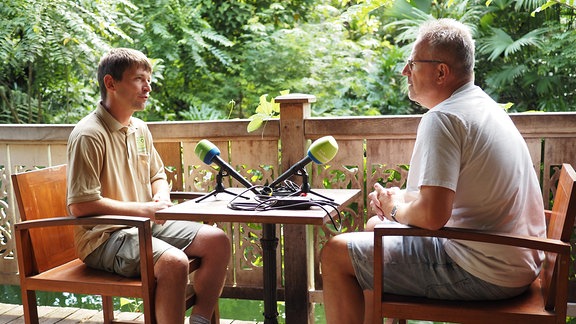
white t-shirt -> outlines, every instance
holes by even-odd
[[[542,237],[546,237],[543,200],[535,170],[525,141],[505,111],[483,91],[470,82],[457,90],[453,95],[424,114],[420,123],[407,181],[407,197],[413,197],[422,185],[445,187],[455,192],[452,214],[447,226]],[[446,253],[460,266],[473,275],[493,284],[509,287],[521,287],[529,284],[537,277],[543,257],[541,252],[498,245],[465,241],[447,240],[445,244]]]

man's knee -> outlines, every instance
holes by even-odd
[[[373,217],[369,218],[367,222],[365,227],[365,231],[373,231],[376,224],[378,224],[382,223],[382,220],[377,216],[371,216]]]
[[[322,249],[320,258],[321,262],[322,269],[333,268],[337,264],[339,259],[343,257],[343,253],[347,253],[347,242],[344,238],[344,235],[340,234],[329,239]]]
[[[164,252],[156,262],[155,267],[158,273],[162,273],[164,271],[175,274],[188,275],[188,258],[186,254],[182,250],[175,248],[170,248]]]
[[[190,246],[186,249],[186,253],[204,258],[216,257],[219,258],[228,258],[231,253],[231,243],[229,238],[223,230],[219,228],[211,226],[203,226]]]
[[[216,227],[216,231],[212,233],[211,237],[216,246],[220,247],[222,249],[227,252],[229,252],[231,247],[231,243],[229,238],[227,234],[222,230]]]

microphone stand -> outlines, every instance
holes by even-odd
[[[216,186],[214,190],[208,194],[198,200],[196,200],[196,204],[204,200],[209,197],[217,195],[217,194],[222,192],[230,194],[236,196],[237,194],[225,189],[225,188],[222,181],[224,176],[228,176],[230,174],[225,173],[221,167],[216,177]],[[246,199],[250,199],[250,198],[240,195],[239,196]]]
[[[296,175],[302,176],[302,184],[299,191],[295,193],[298,194],[302,193],[306,194],[310,193],[325,199],[327,200],[334,201],[334,199],[328,197],[320,194],[310,189],[309,178],[307,171],[303,168],[296,173]]]

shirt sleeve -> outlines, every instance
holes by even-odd
[[[75,203],[98,200],[102,198],[101,193],[100,169],[103,162],[103,158],[104,154],[103,147],[96,137],[84,135],[78,135],[71,139],[68,146],[68,181],[67,205]]]
[[[415,169],[418,189],[422,186],[440,186],[455,191],[458,182],[463,143],[467,137],[464,124],[455,116],[440,112],[430,111],[423,116],[420,124],[413,157],[411,164],[411,172],[412,170],[412,165],[418,165]]]

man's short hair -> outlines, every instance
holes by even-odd
[[[472,74],[474,70],[475,58],[475,44],[470,29],[462,23],[450,18],[443,18],[441,19],[436,19],[425,22],[420,28],[418,36],[418,40],[426,40],[430,50],[434,53],[449,58],[458,70],[465,74]]]
[[[98,80],[101,96],[101,100],[104,101],[107,96],[107,91],[104,82],[104,77],[107,75],[111,75],[113,79],[118,81],[122,80],[123,73],[129,68],[135,66],[140,68],[144,68],[147,72],[152,72],[152,65],[149,59],[141,52],[137,50],[126,48],[117,48],[113,49],[101,59],[98,68]]]

